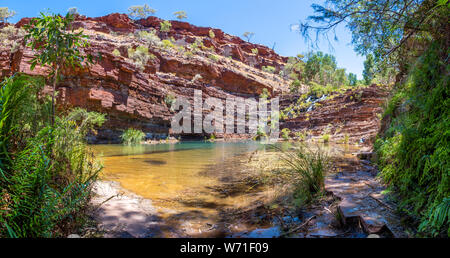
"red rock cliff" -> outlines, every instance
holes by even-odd
[[[75,29],[83,28],[89,39],[90,47],[85,51],[96,55],[100,54],[102,58],[88,69],[64,71],[64,81],[58,85],[60,105],[81,107],[108,114],[108,121],[95,140],[99,142],[117,140],[121,130],[131,127],[139,128],[148,133],[157,134],[168,134],[172,113],[165,101],[168,96],[185,96],[192,101],[194,89],[202,90],[204,99],[209,96],[224,99],[228,96],[254,97],[266,89],[274,95],[286,91],[289,82],[278,76],[261,70],[261,66],[274,66],[278,72],[287,60],[267,47],[246,42],[237,37],[229,35],[218,29],[199,27],[184,22],[172,21],[170,31],[160,32],[161,20],[155,17],[134,21],[130,20],[127,15],[114,13],[103,17],[89,18],[79,15],[73,25]],[[21,72],[32,75],[45,75],[45,68],[39,66],[31,72],[29,63],[34,54],[32,50],[22,45],[14,45],[14,42],[20,42],[23,33],[19,29],[7,36],[12,40],[7,44],[0,45],[0,76],[9,76],[16,72]],[[135,50],[139,45],[148,49],[144,63],[128,55],[130,50]],[[141,31],[153,31],[158,38],[147,39]],[[30,18],[24,18],[14,26],[20,28],[29,22]],[[203,43],[199,48],[191,49],[194,42]],[[210,31],[214,32],[214,37],[210,37]]]

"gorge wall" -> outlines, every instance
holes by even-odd
[[[213,97],[224,100],[228,97],[258,98],[265,88],[271,96],[280,96],[280,110],[297,103],[301,95],[289,94],[289,86],[292,82],[287,73],[283,73],[288,59],[277,54],[270,48],[244,41],[238,37],[227,34],[220,30],[206,27],[197,27],[185,22],[173,21],[169,30],[161,30],[162,19],[155,17],[133,21],[127,15],[115,13],[106,16],[93,18],[78,16],[72,25],[75,30],[83,30],[88,37],[89,46],[84,52],[100,57],[90,66],[83,69],[71,69],[62,71],[64,77],[58,85],[58,107],[80,107],[107,114],[107,121],[105,125],[90,136],[89,141],[97,143],[118,143],[123,130],[130,128],[142,129],[149,138],[164,138],[171,134],[171,119],[175,113],[171,108],[170,100],[182,95],[193,104],[194,90],[201,90],[203,99]],[[320,137],[324,134],[330,134],[333,140],[348,138],[352,142],[371,143],[380,125],[378,114],[388,93],[375,85],[370,87],[350,90],[330,96],[316,104],[309,111],[304,110],[295,117],[289,117],[280,123],[281,127],[290,129],[293,137],[295,132],[305,132],[311,137]],[[24,31],[22,27],[29,22],[31,18],[24,18],[14,25],[0,23],[0,77],[10,76],[18,72],[34,75],[46,75],[46,67],[37,67],[31,72],[30,62],[35,53],[23,43]],[[233,135],[218,134],[219,138],[248,138],[252,135]],[[208,135],[174,135],[202,138]],[[263,67],[272,67],[269,71]]]
[[[289,80],[262,70],[262,66],[273,66],[278,72],[284,65],[288,58],[280,56],[267,47],[243,41],[238,37],[229,35],[218,29],[194,26],[186,22],[172,21],[170,31],[161,31],[161,20],[155,17],[134,21],[124,14],[115,13],[103,17],[91,18],[77,16],[73,26],[74,30],[83,29],[85,34],[89,36],[89,47],[84,51],[95,56],[102,56],[87,69],[72,69],[63,71],[64,78],[58,86],[58,102],[60,106],[82,107],[92,111],[107,113],[108,122],[90,139],[95,142],[118,142],[121,131],[130,127],[139,128],[151,136],[167,135],[170,131],[170,120],[174,113],[167,102],[169,97],[184,96],[192,102],[195,89],[203,91],[203,98],[214,97],[225,100],[227,96],[256,97],[265,89],[274,96],[287,91]],[[23,44],[23,25],[28,24],[31,18],[25,18],[14,25],[17,31],[11,31],[6,37],[11,40],[0,45],[0,77],[9,76],[17,72],[33,75],[45,75],[45,67],[37,67],[31,72],[29,63],[35,53]],[[149,51],[135,57],[129,55],[139,47],[145,47]],[[1,28],[9,25],[0,24]]]

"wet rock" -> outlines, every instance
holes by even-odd
[[[368,238],[380,238],[380,236],[376,234],[371,234],[366,237]]]
[[[71,234],[66,237],[68,238],[81,238],[81,236],[77,234]]]
[[[363,153],[359,153],[357,156],[359,159],[364,160],[370,161],[372,158],[374,154],[373,152],[361,152]]]

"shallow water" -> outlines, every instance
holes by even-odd
[[[184,228],[184,234],[204,237],[206,231],[218,231],[213,229],[224,219],[223,210],[230,209],[238,209],[242,207],[247,207],[256,201],[266,198],[271,194],[271,189],[262,188],[259,192],[248,194],[229,194],[223,195],[219,190],[223,185],[244,173],[249,172],[242,169],[242,160],[243,154],[257,151],[274,151],[269,145],[250,141],[246,142],[185,142],[173,144],[143,145],[132,146],[114,145],[93,145],[94,150],[103,161],[104,167],[102,174],[102,179],[119,182],[123,188],[152,201],[155,206],[159,208],[162,218],[170,223],[173,228]],[[237,223],[233,227],[235,231],[250,232],[256,229]],[[258,234],[264,237],[277,236],[276,230],[259,230]],[[288,147],[290,143],[279,143],[280,147]],[[338,150],[338,152],[346,153],[350,150]],[[163,234],[169,237],[174,235]]]

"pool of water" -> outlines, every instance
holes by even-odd
[[[262,188],[259,192],[250,194],[236,194],[224,195],[218,190],[228,182],[232,182],[234,177],[239,177],[249,172],[243,169],[245,161],[244,154],[259,151],[275,151],[270,145],[252,141],[244,142],[184,142],[173,144],[143,145],[132,146],[116,145],[96,145],[92,146],[96,154],[103,161],[104,167],[101,177],[105,180],[119,182],[123,188],[151,201],[159,210],[163,219],[177,223],[174,227],[187,226],[190,230],[199,231],[205,227],[213,227],[224,220],[223,210],[232,209],[236,210],[247,207],[259,199],[265,199],[271,190]],[[254,230],[241,225],[234,225],[237,231]],[[278,146],[288,148],[292,143],[278,143]],[[343,153],[349,152],[349,150],[337,150]],[[190,235],[196,232],[186,232]]]

